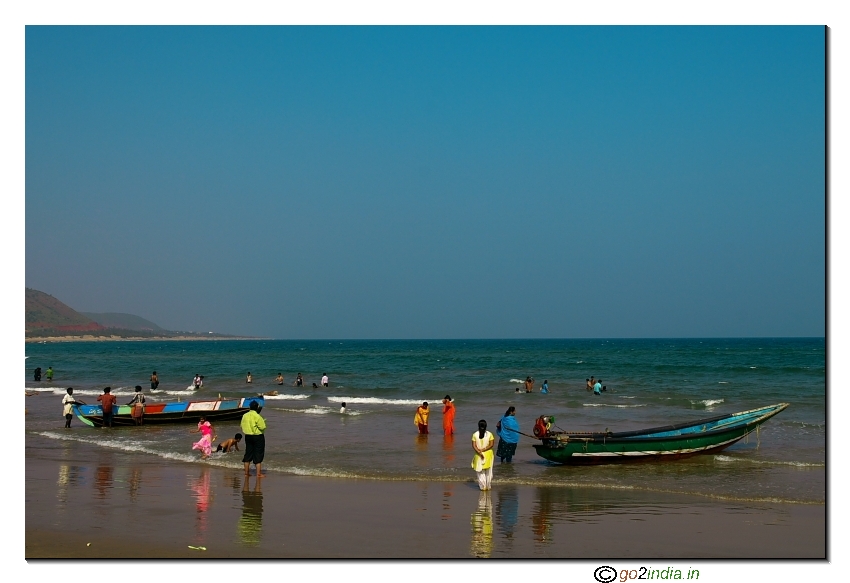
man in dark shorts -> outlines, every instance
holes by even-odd
[[[102,394],[96,399],[102,403],[103,419],[103,427],[112,427],[113,417],[113,406],[117,400],[115,396],[111,395],[111,387],[105,387]]]
[[[262,477],[261,467],[264,456],[264,450],[265,444],[264,433],[266,426],[264,419],[258,414],[259,406],[257,401],[252,401],[250,405],[250,410],[244,414],[241,420],[241,427],[244,434],[245,444],[245,453],[242,460],[244,465],[245,475],[249,475],[250,464],[254,463],[256,467],[258,477]]]

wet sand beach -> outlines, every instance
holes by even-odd
[[[501,484],[496,481],[490,494],[479,492],[470,475],[470,482],[391,481],[310,477],[275,474],[245,479],[241,471],[198,463],[164,463],[158,459],[69,442],[65,448],[44,450],[26,460],[26,558],[473,558],[823,558],[825,554],[825,505],[715,501],[700,497],[628,491]],[[28,435],[28,452],[38,451],[39,435]]]

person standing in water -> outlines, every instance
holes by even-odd
[[[197,372],[193,380],[193,385],[195,390],[199,389],[201,385],[201,378],[200,376]]]
[[[97,397],[97,400],[102,403],[102,410],[103,426],[112,428],[113,424],[113,406],[117,400],[115,396],[111,395],[111,387],[105,387],[103,390],[103,394]]]
[[[133,399],[127,404],[132,407],[131,416],[136,424],[137,425],[142,425],[143,419],[145,398],[142,392],[142,387],[137,385],[135,388],[135,393]]]
[[[298,373],[295,382],[295,386],[299,387],[303,386],[303,378],[301,373]]]
[[[37,367],[34,371],[34,381],[39,382],[41,381],[42,374],[42,370],[41,367]]]
[[[598,378],[596,382],[593,387],[593,391],[594,395],[601,395],[601,391],[602,387],[601,382]]]
[[[511,463],[512,458],[515,454],[520,435],[518,423],[515,418],[515,407],[511,406],[507,410],[505,414],[496,425],[497,433],[500,439],[499,440],[496,456],[500,458],[500,463],[503,462]]]
[[[339,410],[340,414],[345,414],[346,412],[346,403],[342,401],[340,411]]]
[[[251,402],[249,411],[243,415],[240,425],[244,434],[245,444],[245,453],[243,457],[243,461],[245,476],[249,476],[250,464],[254,462],[258,479],[262,477],[261,468],[264,457],[264,452],[265,444],[264,433],[266,429],[266,423],[259,413],[259,403],[255,400]]]
[[[157,373],[156,371],[153,371],[150,377],[151,391],[157,390],[159,383]]]
[[[276,381],[278,385],[283,385],[284,383],[284,378],[280,372],[279,372],[277,376]]]
[[[73,396],[73,388],[69,387],[66,391],[66,395],[64,396],[62,401],[63,405],[63,413],[65,417],[65,428],[71,428],[71,421],[73,417],[73,406],[77,404],[77,402]]]
[[[476,472],[478,484],[481,491],[487,491],[491,489],[492,475],[492,468],[494,459],[493,448],[495,439],[492,433],[486,430],[487,424],[485,420],[478,421],[478,431],[474,432],[472,436],[472,442],[473,448],[476,452],[471,464],[473,470]]]
[[[423,404],[418,407],[414,419],[414,423],[418,428],[419,434],[428,434],[428,421],[429,411],[427,402],[423,402]]]
[[[252,383],[252,376],[250,372],[250,370],[247,374],[246,381],[246,383]]]
[[[321,380],[321,384],[324,388],[329,386],[329,379],[326,373],[323,373],[323,375]]]
[[[54,373],[52,366],[49,366],[46,372],[46,379],[48,382],[52,382]]]
[[[443,414],[443,428],[445,436],[449,436],[454,434],[454,423],[453,425],[456,409],[450,396],[446,395],[442,402],[444,403]]]
[[[541,393],[546,394],[548,394],[549,390],[548,389],[548,380],[544,380],[543,384],[541,387]]]
[[[202,436],[199,441],[194,443],[192,449],[196,449],[202,452],[202,459],[206,459],[210,457],[212,452],[212,443],[216,437],[214,428],[204,416],[201,416],[197,429],[189,431],[195,433],[201,432]]]

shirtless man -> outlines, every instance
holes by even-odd
[[[277,376],[276,381],[278,385],[283,385],[284,383],[284,378],[280,372],[279,372]]]

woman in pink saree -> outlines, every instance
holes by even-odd
[[[191,432],[196,433],[200,432],[202,435],[201,439],[193,444],[193,450],[200,450],[202,453],[202,459],[206,459],[210,457],[212,452],[211,447],[216,436],[212,425],[203,417],[201,417],[196,430],[191,430]]]

